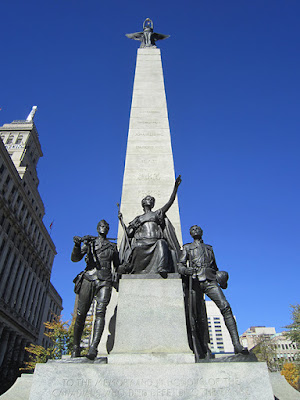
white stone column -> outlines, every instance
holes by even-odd
[[[17,199],[19,195],[18,189],[16,189],[13,200],[12,201],[11,205],[12,209],[14,209]]]
[[[34,276],[34,278],[31,290],[30,291],[29,298],[27,302],[27,307],[25,315],[25,319],[29,321],[29,323],[31,318],[30,314],[32,311],[31,302],[32,304],[34,293],[35,295],[35,291],[37,284],[37,278],[35,274],[33,274]]]
[[[35,313],[35,317],[33,323],[34,326],[37,327],[41,308],[43,302],[42,301],[43,295],[45,292],[43,285],[41,283],[41,287],[38,300],[37,303],[37,305]]]
[[[167,108],[160,49],[150,48],[138,49],[129,126],[127,149],[122,191],[121,210],[126,224],[137,216],[142,214],[141,200],[147,195],[155,196],[156,202],[154,209],[160,208],[168,201],[173,189],[175,179],[173,158]],[[175,228],[178,240],[182,244],[181,229],[177,198],[167,214]],[[118,244],[123,236],[123,230],[119,225]]]
[[[11,179],[7,185],[5,192],[4,198],[8,201],[13,185],[13,181]]]
[[[21,258],[20,254],[16,259],[11,269],[10,274],[6,287],[4,298],[5,302],[8,303],[9,299],[10,298],[12,294],[13,288],[15,285],[16,278],[17,272],[19,268],[19,265]]]
[[[20,314],[23,316],[25,315],[27,305],[28,297],[29,295],[30,297],[31,290],[30,290],[33,278],[33,274],[32,271],[29,277],[28,282],[27,282],[25,290],[26,290],[24,297],[24,299],[21,308]],[[29,268],[28,269],[29,271]]]
[[[31,324],[35,326],[35,322],[37,318],[38,314],[38,312],[37,311],[40,303],[40,299],[42,290],[42,285],[39,279],[37,285],[36,293],[33,306],[32,313],[30,320]]]
[[[6,235],[4,235],[3,240],[7,241],[6,242],[2,251],[2,254],[0,256],[0,273],[5,267],[4,262],[5,262],[9,248],[11,251],[10,242],[7,238]]]
[[[37,318],[36,327],[40,329],[40,327],[42,320],[43,314],[45,307],[46,292],[46,288],[44,287],[41,300]]]
[[[23,267],[25,270],[25,272],[23,280],[21,284],[22,285],[21,288],[19,295],[17,299],[16,307],[16,311],[21,313],[21,311],[20,309],[23,304],[21,303],[22,301],[23,296],[24,292],[26,289],[26,285],[28,277],[30,271],[28,265],[27,267],[25,261]]]
[[[30,214],[29,215],[28,222],[25,228],[25,230],[28,234],[29,233],[29,229],[31,224],[32,218]]]
[[[27,208],[25,208],[24,213],[21,220],[22,225],[24,226],[24,223],[26,218],[29,213]]]
[[[23,200],[21,197],[20,203],[18,209],[16,213],[17,217],[19,218],[21,210],[24,204],[23,201]]]
[[[10,303],[10,304],[13,308],[15,306],[16,298],[21,282],[21,279],[23,275],[24,268],[21,261],[21,263],[16,280],[14,287],[13,286],[13,291]],[[24,282],[21,283],[24,284]]]
[[[12,249],[7,261],[4,266],[4,272],[1,279],[0,292],[0,298],[2,298],[5,292],[5,289],[7,289],[7,280],[9,279],[9,275],[12,273],[12,269],[15,262],[16,257],[16,253],[15,249]]]

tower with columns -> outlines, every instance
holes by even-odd
[[[46,338],[43,334],[44,330],[43,322],[47,320],[49,308],[54,313],[60,315],[62,308],[62,300],[50,282],[51,271],[56,251],[55,246],[42,220],[45,212],[43,203],[38,190],[39,182],[36,169],[39,158],[43,155],[40,144],[37,130],[33,120],[36,107],[34,107],[26,120],[18,120],[0,127],[0,203],[0,378],[0,394],[9,388],[19,374],[19,369],[25,357],[25,347],[31,343],[46,344]]]

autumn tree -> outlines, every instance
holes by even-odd
[[[300,390],[299,383],[300,376],[299,371],[299,370],[295,364],[290,362],[286,362],[283,366],[281,373],[292,387],[293,387],[297,390]]]
[[[269,370],[273,371],[278,369],[277,361],[277,348],[273,338],[268,335],[262,335],[264,334],[257,336],[255,339],[255,345],[252,349],[251,351],[255,354],[258,360],[262,362],[266,362]]]
[[[296,304],[291,306],[291,315],[292,323],[286,326],[285,325],[286,332],[284,333],[287,338],[291,340],[292,344],[293,342],[298,350],[298,351],[295,355],[295,361],[292,363],[288,363],[284,364],[281,374],[285,376],[286,380],[296,389],[300,391],[300,304]]]
[[[71,322],[62,320],[61,316],[54,315],[52,321],[44,322],[45,330],[44,334],[51,339],[52,345],[47,349],[42,346],[34,344],[32,344],[24,349],[29,353],[29,361],[25,361],[25,367],[20,369],[24,371],[30,371],[34,370],[36,363],[45,363],[49,359],[60,359],[64,355],[70,355],[72,350],[73,344],[74,318]],[[92,328],[92,317],[87,317],[85,326],[82,337],[82,340],[89,338]],[[87,349],[83,349],[82,354],[83,355],[87,354]]]
[[[292,320],[293,322],[285,327],[287,330],[284,335],[289,338],[296,346],[298,350],[300,350],[300,304],[295,304],[297,305],[291,305],[291,314]],[[300,371],[300,355],[298,351],[298,353],[296,358],[296,362],[298,366],[298,367]]]

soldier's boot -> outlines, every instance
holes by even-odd
[[[74,331],[73,348],[71,354],[71,358],[73,358],[80,357],[80,353],[81,351],[80,347],[81,337],[84,329],[85,321],[81,316],[77,315],[77,317],[74,326]]]
[[[225,324],[230,334],[234,349],[235,354],[249,354],[248,349],[242,346],[240,342],[237,327],[236,322],[233,316],[232,311],[230,307],[227,307],[226,309],[222,311],[222,312],[224,319]]]
[[[105,319],[103,317],[95,320],[93,337],[91,345],[89,349],[89,351],[86,357],[91,360],[94,360],[96,357],[98,352],[97,349],[100,342],[101,337],[103,332],[105,323]]]

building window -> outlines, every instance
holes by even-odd
[[[14,135],[12,134],[10,134],[6,142],[6,144],[11,144],[13,141]]]
[[[21,134],[20,133],[16,141],[16,144],[18,144],[22,143],[23,135]]]

